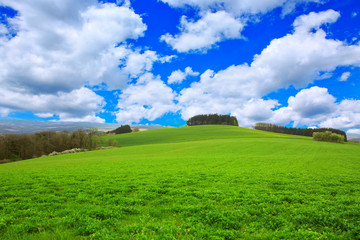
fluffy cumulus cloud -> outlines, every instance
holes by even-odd
[[[290,13],[297,5],[310,2],[320,3],[324,1],[320,0],[266,0],[258,1],[218,0],[160,0],[170,6],[179,8],[190,7],[199,10],[200,19],[196,21],[189,21],[186,16],[182,16],[179,27],[180,33],[175,35],[167,34],[161,36],[161,40],[165,42],[179,52],[184,52],[195,51],[204,52],[213,47],[219,42],[230,39],[238,39],[242,37],[241,33],[251,15],[264,14],[278,7],[282,8],[284,14]]]
[[[80,112],[87,111],[90,115],[94,115],[94,107],[87,104],[82,105],[77,116],[70,108],[67,115],[64,108],[59,107],[68,104],[66,96],[71,98],[73,94],[85,91],[83,86],[105,85],[109,89],[120,89],[125,88],[131,79],[136,78],[151,70],[154,62],[169,62],[173,56],[161,56],[152,50],[133,49],[126,41],[130,39],[136,39],[144,35],[147,26],[142,22],[142,18],[131,9],[129,1],[123,1],[123,6],[107,3],[100,3],[96,0],[84,1],[57,0],[49,1],[34,0],[30,2],[21,0],[17,1],[0,0],[0,4],[14,9],[18,11],[17,17],[7,19],[8,25],[0,25],[0,53],[2,57],[0,64],[0,90],[6,94],[0,104],[2,115],[6,115],[13,111],[30,110],[40,117],[47,117],[53,114],[59,114],[61,120],[83,120],[99,121],[99,118],[90,118]],[[6,104],[20,95],[27,99],[37,99],[40,95],[60,104],[53,104],[53,109],[45,108],[49,113],[39,113],[39,109],[34,109],[31,104],[24,104],[21,110],[17,105],[12,107]],[[102,97],[94,97],[95,93],[88,90],[84,96],[91,96],[97,106],[102,106]],[[97,111],[102,110],[96,107]]]
[[[360,101],[347,99],[337,102],[334,96],[331,95],[326,88],[312,87],[313,88],[301,90],[296,96],[288,98],[288,106],[275,110],[272,117],[268,120],[274,123],[281,124],[286,124],[290,122],[294,122],[294,126],[311,125],[318,125],[319,127],[348,129],[355,128],[360,128]]]
[[[158,62],[162,63],[169,62],[175,57],[174,55],[170,56],[161,56],[154,51],[148,50],[142,51],[139,49],[132,50],[125,46],[118,46],[117,50],[122,50],[122,55],[118,55],[119,59],[120,60],[116,61],[108,62],[108,64],[113,64],[114,71],[118,74],[114,74],[114,72],[108,72],[101,76],[96,83],[105,82],[109,89],[121,89],[127,86],[127,83],[131,81],[152,70],[154,62]],[[117,64],[121,63],[120,68]]]
[[[333,96],[329,94],[327,88],[314,87],[302,90],[293,97],[292,95],[288,100],[288,106],[279,109],[275,111],[271,121],[275,123],[282,124],[286,124],[290,122],[294,122],[294,126],[303,125],[314,125],[326,120],[330,116],[337,110],[338,106],[335,102],[336,100]]]
[[[333,115],[326,120],[318,124],[322,127],[344,128],[345,129],[355,128],[360,128],[360,100],[353,100],[345,99],[339,104],[338,109]]]
[[[255,99],[251,99],[249,100],[243,104],[241,108],[237,108],[233,111],[231,113],[235,116],[237,116],[238,120],[240,126],[247,126],[249,127],[254,125],[254,123],[267,121],[269,119],[273,116],[273,109],[276,108],[279,104],[277,100],[271,100]]]
[[[165,62],[169,62],[174,56],[169,56],[161,57],[154,51],[147,50],[142,53],[142,54],[138,52],[131,52],[127,57],[125,67],[121,70],[126,73],[124,74],[129,74],[130,76],[131,77],[136,78],[145,73],[146,72],[151,70],[154,63],[158,61],[163,63]]]
[[[275,8],[279,7],[283,8],[283,13],[286,14],[292,11],[297,5],[311,2],[320,3],[325,2],[322,0],[262,0],[258,1],[250,0],[241,0],[243,1],[235,0],[160,0],[163,2],[173,7],[181,8],[189,6],[195,8],[202,10],[225,10],[235,15],[252,14],[265,13]]]
[[[194,72],[191,67],[186,67],[184,71],[178,70],[173,71],[169,77],[168,78],[168,84],[179,84],[183,82],[188,76],[198,76],[199,74],[198,72]]]
[[[6,26],[4,24],[0,24],[0,37],[4,37],[8,34],[8,30]]]
[[[217,74],[210,70],[208,70],[200,76],[200,82],[193,83],[190,88],[185,89],[180,92],[180,96],[177,98],[180,106],[181,106],[181,113],[183,118],[186,119],[197,114],[217,113],[222,114],[226,114],[230,113],[238,117],[239,123],[242,126],[251,126],[253,122],[259,121],[271,117],[271,109],[275,108],[278,104],[276,100],[264,100],[253,96],[255,95],[246,95],[247,91],[247,86],[242,86],[243,88],[244,94],[238,93],[242,90],[237,89],[239,86],[235,83],[232,80],[236,73],[228,72],[221,72]],[[221,79],[216,78],[221,76]]]
[[[215,13],[210,12],[206,12],[201,19],[195,22],[186,20],[188,19],[184,15],[181,19],[180,28],[181,33],[174,36],[167,34],[161,36],[161,40],[164,41],[171,46],[171,47],[179,52],[187,52],[193,50],[205,51],[210,48],[217,43],[226,39],[237,39],[241,37],[241,32],[243,28],[244,24],[240,20],[235,18],[228,13],[224,11],[219,11]]]
[[[292,109],[300,115],[300,117],[305,119],[309,117],[321,116],[326,115],[333,112],[335,108],[335,100],[336,100],[333,96],[329,94],[327,89],[318,87],[311,87],[313,88],[303,90],[298,93],[295,97],[290,97],[288,101],[288,107]]]
[[[10,27],[16,28],[17,36],[1,41],[0,53],[3,57],[0,68],[5,69],[0,76],[2,86],[11,89],[17,89],[20,85],[28,91],[39,93],[55,91],[70,91],[81,86],[85,83],[95,84],[108,81],[106,77],[111,75],[121,80],[121,73],[118,68],[119,60],[130,54],[124,46],[116,48],[116,44],[124,42],[128,39],[135,39],[143,35],[146,28],[140,16],[134,13],[132,9],[114,4],[101,4],[96,1],[90,1],[75,3],[68,1],[11,1],[2,0],[2,4],[17,10],[20,14],[12,19]]]
[[[146,73],[139,78],[136,84],[133,84],[126,88],[119,97],[118,106],[117,104],[118,110],[116,114],[116,118],[119,123],[126,123],[128,124],[141,121],[143,119],[154,120],[169,112],[177,112],[177,107],[174,102],[175,94],[172,89],[165,84],[161,80],[159,76],[155,77],[150,73]]]
[[[9,111],[19,110],[15,105],[13,109],[5,104],[17,96],[26,96],[26,99],[36,99],[40,96],[44,96],[50,100],[60,104],[53,104],[53,109],[45,108],[51,113],[60,113],[60,119],[77,119],[70,108],[67,115],[63,106],[68,104],[71,99],[67,100],[65,96],[71,97],[75,93],[84,92],[84,85],[95,85],[104,82],[110,86],[117,87],[124,87],[128,80],[124,75],[136,75],[144,69],[150,69],[152,61],[160,60],[156,54],[146,51],[142,53],[130,50],[126,45],[126,39],[136,39],[142,36],[147,28],[140,16],[127,6],[118,6],[114,4],[102,4],[94,0],[86,1],[79,1],[61,0],[47,1],[35,0],[30,2],[21,0],[17,1],[1,0],[0,4],[18,10],[18,15],[8,19],[7,31],[15,32],[15,36],[6,35],[0,39],[0,55],[2,56],[0,78],[1,91],[7,93],[2,99],[0,106],[8,110],[1,113],[9,113]],[[136,69],[132,68],[134,56],[142,58],[136,62],[141,64]],[[78,109],[85,109],[90,113],[94,110],[93,106],[85,104]],[[33,110],[29,104],[24,104],[23,110]],[[117,67],[125,62],[127,69],[123,70]],[[86,92],[86,96],[94,97],[95,93]],[[94,99],[97,105],[101,105],[98,96]],[[77,116],[84,117],[80,112]],[[6,30],[2,29],[2,33]],[[95,119],[85,118],[89,120]]]
[[[278,39],[272,40],[270,44],[260,55],[256,55],[253,62],[250,67],[251,69],[258,70],[265,75],[265,83],[261,90],[265,93],[272,90],[290,86],[300,87],[304,87],[315,79],[319,79],[327,77],[329,73],[336,69],[339,66],[360,66],[360,49],[359,45],[349,45],[344,42],[327,38],[327,34],[319,27],[327,21],[333,22],[339,17],[338,13],[332,10],[318,13],[313,13],[299,18],[304,20],[309,16],[309,21],[303,21],[304,26],[301,25],[297,19],[294,24],[295,29],[294,33]]]
[[[324,24],[336,22],[340,15],[339,13],[333,10],[330,10],[319,13],[311,12],[311,13],[307,15],[303,15],[299,17],[294,21],[293,25],[296,32],[308,32],[308,31],[313,29],[317,30],[321,27],[320,26]]]
[[[38,95],[23,93],[17,93],[12,91],[4,90],[0,91],[1,104],[0,111],[3,115],[7,115],[11,111],[31,111],[41,117],[52,117],[55,113],[63,121],[79,121],[100,122],[104,122],[104,120],[96,116],[96,113],[100,112],[105,104],[105,102],[103,98],[97,95],[92,91],[87,88],[82,87],[82,88],[67,92],[59,92],[55,94],[38,94]]]
[[[208,113],[212,112],[236,114],[240,120],[244,118],[253,121],[263,118],[260,116],[248,116],[240,109],[245,109],[251,99],[259,99],[271,92],[291,86],[298,88],[303,88],[317,79],[324,79],[339,66],[360,66],[360,45],[349,45],[344,42],[328,38],[326,32],[320,27],[324,24],[334,22],[339,17],[339,13],[331,10],[325,12],[313,13],[297,18],[294,23],[294,32],[278,39],[274,39],[259,55],[255,55],[253,62],[249,65],[245,64],[236,66],[231,66],[226,69],[216,73],[209,69],[202,74],[199,82],[193,83],[190,88],[182,90],[178,100],[182,108],[181,112],[184,120],[195,113]],[[333,111],[334,98],[326,94],[323,89],[314,88],[290,99],[289,103],[301,117],[307,118],[318,112],[325,113]],[[262,107],[268,109],[261,111],[265,117],[271,118],[271,109],[275,108],[276,104],[273,100],[263,100]],[[288,122],[289,111],[283,108],[276,113],[284,119],[277,118],[277,122]],[[319,99],[320,103],[303,101],[306,95],[318,95],[324,97]],[[302,108],[302,104],[307,104],[308,109]],[[322,102],[329,104],[323,107]]]
[[[188,88],[183,89],[177,94],[157,76],[151,73],[154,64],[169,62],[176,56],[164,56],[150,49],[128,42],[143,37],[147,28],[142,19],[131,7],[129,0],[118,0],[117,4],[100,2],[96,0],[81,1],[59,0],[46,1],[40,0],[0,0],[0,4],[16,10],[18,14],[14,17],[3,16],[5,20],[0,23],[0,53],[2,57],[0,64],[0,116],[6,116],[12,112],[31,111],[39,117],[47,118],[56,115],[63,121],[105,121],[97,116],[105,107],[105,100],[86,86],[103,88],[107,90],[120,89],[115,115],[119,123],[132,123],[147,119],[152,121],[169,112],[180,112],[184,120],[196,114],[209,113],[232,114],[238,117],[241,126],[252,126],[255,122],[266,121],[282,124],[306,125],[352,129],[360,129],[360,101],[351,99],[338,101],[324,88],[314,87],[302,90],[288,99],[288,106],[280,106],[278,101],[264,98],[269,93],[292,86],[298,89],[305,88],[316,80],[325,80],[339,67],[360,67],[360,44],[333,39],[326,31],[326,25],[336,22],[340,17],[340,13],[332,10],[300,16],[293,22],[293,31],[282,37],[271,41],[268,46],[255,56],[250,64],[234,65],[217,72],[208,69]],[[205,52],[222,41],[242,38],[242,31],[250,19],[280,7],[284,14],[291,12],[297,5],[312,2],[322,3],[322,0],[267,0],[257,1],[217,0],[160,0],[172,7],[191,7],[195,9],[196,20],[182,16],[179,27],[180,33],[161,35],[161,40],[179,52]],[[179,84],[189,77],[200,75],[189,67],[172,72],[168,77],[167,84]],[[345,71],[338,80],[346,81],[352,73]]]

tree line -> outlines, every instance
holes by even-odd
[[[91,150],[97,148],[100,143],[100,139],[97,135],[98,130],[95,128],[91,128],[86,130],[80,129],[71,133],[65,131],[61,132],[51,131],[44,131],[31,134],[8,134],[0,135],[0,160],[8,160],[12,161],[28,159],[45,155],[48,155],[54,151],[59,152],[75,148],[87,149]]]
[[[260,122],[255,124],[254,129],[261,130],[278,133],[288,134],[306,136],[312,137],[315,132],[324,132],[328,131],[344,136],[344,140],[346,143],[347,139],[347,136],[345,132],[341,130],[337,129],[329,128],[313,128],[315,129],[309,128],[295,128],[280,126],[275,124],[263,123]]]
[[[238,126],[238,122],[236,118],[237,117],[227,115],[209,114],[203,114],[201,115],[197,115],[192,117],[188,119],[187,124],[188,126],[201,125],[208,125],[212,124],[219,125],[231,125]]]

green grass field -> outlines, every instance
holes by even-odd
[[[111,135],[103,137],[103,145],[105,145],[109,139],[114,139],[118,141],[121,146],[128,146],[163,143],[172,143],[207,140],[222,139],[245,138],[283,138],[306,139],[310,139],[302,136],[278,134],[269,132],[231,126],[224,126],[208,125],[206,126],[185,127],[162,129],[155,129],[150,131],[138,132],[129,134]]]
[[[41,158],[0,165],[0,239],[360,239],[360,145],[316,142],[309,138],[278,134],[228,126],[199,126],[194,127],[163,129],[105,137],[104,142],[109,138],[115,138],[124,147],[119,148]]]

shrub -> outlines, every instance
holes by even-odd
[[[113,139],[109,139],[108,141],[108,145],[114,147],[119,147],[119,142],[117,142],[117,141]]]
[[[313,135],[313,139],[317,141],[335,142],[338,143],[344,143],[344,136],[339,134],[333,133],[331,131],[328,131],[324,132],[314,132]]]
[[[134,132],[139,132],[141,130],[137,127],[136,127],[131,130]]]
[[[127,133],[131,133],[132,131],[130,126],[128,125],[121,125],[121,126],[110,132],[113,133],[118,134]]]

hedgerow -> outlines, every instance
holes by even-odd
[[[339,134],[333,133],[331,131],[328,131],[324,132],[314,132],[313,135],[313,139],[317,141],[335,142],[338,143],[344,143],[344,136]]]

